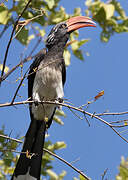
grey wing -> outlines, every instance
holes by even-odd
[[[43,48],[36,56],[35,60],[33,62],[30,67],[30,69],[28,75],[28,99],[29,97],[31,101],[32,99],[32,93],[33,85],[36,73],[36,71],[41,62],[42,60],[43,62],[44,57],[46,54],[46,48]]]

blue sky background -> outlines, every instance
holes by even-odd
[[[128,33],[116,34],[112,37],[108,43],[102,43],[100,40],[100,34],[101,30],[98,24],[96,28],[84,28],[79,30],[80,34],[79,39],[85,38],[90,39],[89,43],[85,44],[82,48],[84,55],[85,61],[81,61],[77,59],[72,55],[71,60],[71,64],[67,70],[67,79],[65,87],[65,98],[68,98],[75,106],[79,106],[94,98],[102,89],[105,93],[103,97],[94,103],[90,105],[87,111],[92,112],[103,112],[107,110],[111,112],[115,112],[128,111],[128,57]],[[118,172],[118,167],[122,156],[127,157],[128,153],[127,149],[128,145],[107,126],[95,119],[89,119],[89,120],[91,126],[89,128],[85,120],[81,120],[76,117],[67,109],[63,108],[68,117],[63,119],[64,123],[64,127],[54,123],[48,131],[50,135],[49,139],[55,142],[64,140],[67,145],[67,148],[59,151],[56,153],[66,160],[70,162],[74,161],[79,158],[79,161],[75,162],[73,165],[83,171],[94,180],[99,180],[105,169],[108,168],[107,177],[110,180],[114,180],[115,176]],[[11,133],[12,138],[17,134],[24,135],[29,125],[30,120],[27,105],[24,105],[15,107],[1,108],[1,115],[0,126],[4,124],[7,133]],[[9,102],[13,96],[17,86],[17,83],[12,82],[20,71],[20,70],[12,74],[8,79],[9,81],[3,83],[0,89],[0,103]],[[19,57],[24,47],[19,44],[15,39],[11,45],[7,61],[7,65],[11,67],[15,65],[19,62]],[[83,0],[66,1],[62,0],[59,5],[63,5],[68,13],[73,13],[73,9],[76,7],[82,7],[82,15],[84,15],[85,6]],[[55,172],[59,173],[63,170],[67,170],[67,176],[63,179],[73,179],[74,176],[78,177],[77,173],[58,160],[56,160],[53,164]],[[10,28],[1,40],[0,47],[0,60],[2,63],[3,60],[7,43],[10,37]],[[27,81],[25,81],[25,86],[21,88],[19,93],[23,97],[15,99],[19,101],[27,99]],[[123,8],[128,9],[128,2],[124,0],[120,0]],[[124,119],[128,119],[127,116],[117,116],[114,120]],[[110,116],[104,119],[111,121],[112,117]],[[128,136],[128,130],[121,135]],[[32,48],[29,46],[26,56]],[[91,56],[85,56],[87,51]],[[41,49],[44,44],[42,44],[37,51]],[[26,67],[30,66],[28,62],[25,66]]]

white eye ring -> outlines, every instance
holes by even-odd
[[[62,27],[64,30],[66,28],[66,24],[62,24],[61,28]]]

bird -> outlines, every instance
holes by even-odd
[[[53,117],[58,106],[57,104],[52,104],[39,103],[43,101],[48,101],[63,102],[64,92],[64,86],[66,79],[66,71],[65,62],[63,57],[64,49],[69,38],[71,33],[76,30],[80,28],[87,27],[94,27],[96,26],[92,19],[88,17],[82,16],[76,16],[68,19],[68,20],[59,23],[52,28],[49,34],[46,39],[45,44],[46,47],[40,51],[31,65],[28,75],[28,96],[29,100],[34,102],[29,104],[30,115],[31,119],[30,125],[26,134],[22,150],[13,174],[11,180],[40,180],[41,168],[42,158],[43,154],[43,150],[45,139],[45,134],[52,123]]]

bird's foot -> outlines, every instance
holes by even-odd
[[[55,101],[57,103],[63,103],[64,102],[63,98],[56,98]],[[62,108],[62,106],[61,105],[57,105],[57,108],[61,110]]]
[[[63,103],[64,99],[63,101],[63,98],[57,98],[54,100],[60,103]]]
[[[36,106],[40,105],[39,104],[39,101],[38,100],[34,100],[35,107]]]

